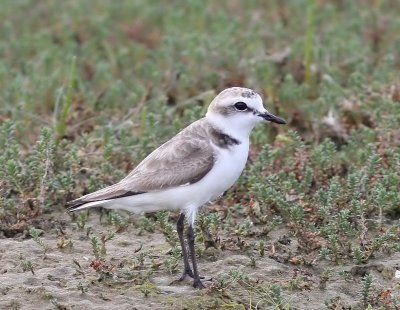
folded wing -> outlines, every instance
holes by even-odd
[[[72,210],[87,203],[92,202],[113,199],[171,188],[172,187],[181,186],[194,183],[200,180],[212,169],[214,162],[214,154],[213,149],[207,135],[208,128],[207,124],[203,124],[204,118],[192,124],[177,135],[154,151],[148,156],[126,177],[118,183],[105,188],[72,201],[68,203]]]

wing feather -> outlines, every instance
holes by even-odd
[[[105,188],[72,201],[68,204],[74,208],[89,202],[112,199],[149,192],[161,190],[183,185],[192,184],[200,180],[212,169],[215,159],[214,151],[208,137],[209,125],[205,119],[201,119],[186,128],[173,138],[162,145],[145,158],[130,174],[118,183]]]

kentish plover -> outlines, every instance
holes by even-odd
[[[263,121],[267,121],[282,124],[286,123],[283,119],[272,114],[264,108],[262,98],[251,89],[235,87],[224,90],[216,96],[209,106],[205,117],[194,122],[151,153],[126,177],[119,182],[115,184],[72,201],[68,203],[70,212],[98,206],[111,209],[121,209],[136,213],[149,212],[160,210],[182,210],[177,223],[177,231],[182,249],[184,269],[181,279],[188,275],[194,279],[194,287],[203,288],[198,272],[195,253],[193,228],[198,210],[203,205],[217,198],[225,191],[233,185],[243,171],[248,157],[249,147],[249,135],[254,126]],[[187,236],[189,248],[187,252],[183,234],[185,215],[188,222]],[[189,262],[189,254],[191,259],[192,267]]]

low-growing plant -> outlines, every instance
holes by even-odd
[[[175,247],[178,243],[178,239],[176,231],[176,225],[174,225],[169,221],[167,212],[163,211],[159,211],[161,212],[157,212],[157,216],[160,226],[165,237],[167,242],[173,247]]]
[[[119,214],[116,212],[112,212],[114,211],[107,213],[108,221],[109,223],[115,227],[116,231],[116,233],[120,232],[126,229],[128,225],[127,221]]]
[[[21,266],[23,271],[29,271],[34,275],[35,273],[32,261],[26,258],[21,254],[19,257],[20,263]]]
[[[45,255],[50,249],[49,246],[45,244],[45,243],[41,237],[40,236],[41,232],[37,229],[33,227],[32,226],[29,230],[29,233],[32,238],[36,243],[37,244],[41,247]]]
[[[374,279],[372,275],[370,274],[366,274],[361,280],[361,294],[362,302],[364,306],[367,306],[370,301],[371,296],[373,288],[374,288]]]
[[[76,213],[76,222],[79,229],[84,229],[88,220],[89,214],[89,210],[81,212],[80,211],[77,215]],[[75,214],[74,212],[73,214]]]
[[[76,286],[76,288],[82,293],[80,294],[84,294],[88,291],[88,287],[85,283],[84,285],[80,280]]]
[[[152,233],[155,231],[156,227],[155,223],[152,219],[145,216],[141,216],[139,220],[139,226],[138,224],[141,233],[141,231],[146,231],[150,233]]]
[[[178,269],[180,267],[181,259],[181,251],[179,248],[175,247],[170,251],[170,254],[163,262],[164,265],[167,269],[170,274],[175,274],[175,273]]]

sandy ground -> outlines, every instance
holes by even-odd
[[[231,290],[221,295],[206,289],[201,291],[192,288],[189,280],[181,282],[174,281],[179,277],[179,272],[171,275],[162,263],[169,255],[170,246],[160,232],[137,234],[137,229],[131,223],[127,230],[116,234],[115,238],[106,243],[107,253],[105,259],[110,270],[109,275],[100,281],[98,272],[94,271],[92,248],[84,230],[77,229],[66,214],[60,213],[55,225],[44,231],[41,237],[44,245],[48,248],[45,254],[42,247],[30,238],[17,237],[0,239],[0,309],[191,309],[212,309],[212,303],[223,295],[226,300],[235,300],[220,309],[274,309],[260,302],[257,307],[246,290]],[[300,274],[302,281],[301,288],[285,291],[285,300],[291,305],[291,309],[326,309],[324,302],[331,300],[337,300],[338,309],[356,309],[360,301],[360,277],[366,272],[371,272],[375,279],[375,286],[389,288],[399,287],[400,280],[394,277],[395,272],[400,266],[400,253],[377,259],[361,267],[353,265],[339,266],[316,264],[312,267],[284,262],[267,251],[265,257],[258,257],[255,268],[249,266],[249,257],[244,250],[236,249],[223,250],[210,248],[204,252],[199,261],[201,273],[209,279],[239,268],[245,274],[264,283],[284,283]],[[101,232],[112,230],[112,226],[99,223],[98,216],[91,215],[90,220],[95,235],[99,236]],[[332,269],[333,276],[324,285],[321,281],[321,275],[327,266]],[[267,243],[273,244],[284,232],[278,230],[268,236]],[[349,281],[339,277],[338,273],[343,270],[347,271],[354,276]],[[60,244],[63,239],[73,241],[73,246],[61,248]],[[117,273],[130,269],[130,277],[124,279]],[[143,265],[137,263],[140,253],[146,253]],[[33,272],[28,269],[27,260],[32,262]],[[296,245],[293,241],[290,250],[295,250]],[[144,294],[145,288],[149,288],[149,295]],[[159,265],[158,269],[152,271],[154,265]],[[213,281],[205,281],[209,287]]]

